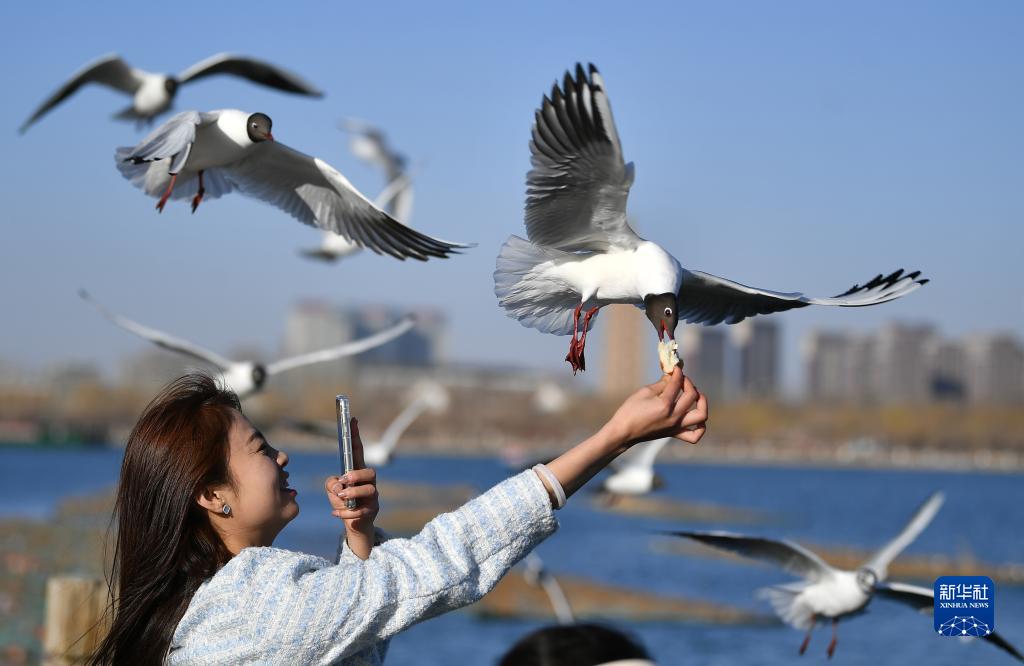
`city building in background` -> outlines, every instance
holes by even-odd
[[[603,341],[602,376],[599,390],[608,397],[617,397],[630,392],[648,381],[648,377],[654,366],[652,356],[648,350],[653,346],[654,336],[650,324],[640,309],[630,305],[609,305],[601,310],[599,319]]]
[[[752,400],[778,398],[781,361],[781,337],[777,321],[770,317],[753,317],[734,325],[703,326],[699,325],[685,325],[680,336],[680,352],[684,361],[686,372],[710,400]]]
[[[806,397],[813,401],[866,403],[922,403],[951,400],[982,404],[1015,404],[1024,402],[1024,349],[1019,339],[1007,334],[991,333],[972,334],[956,340],[942,338],[932,325],[892,323],[875,332],[854,334],[835,331],[812,331],[804,338],[802,346],[805,376]]]

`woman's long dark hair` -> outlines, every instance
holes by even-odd
[[[233,410],[241,409],[236,394],[219,387],[211,377],[200,374],[188,374],[168,384],[146,408],[128,437],[115,504],[117,532],[110,582],[117,584],[112,593],[112,625],[89,664],[162,664],[176,628],[198,586],[232,558],[205,511],[195,499],[209,486],[232,483],[228,469],[229,435]]]

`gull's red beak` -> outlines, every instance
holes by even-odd
[[[665,324],[664,320],[661,320],[661,327],[658,332],[659,332],[659,341],[663,341],[664,340],[664,336],[667,331],[667,328]]]
[[[266,136],[268,141],[274,142],[275,140],[271,132],[267,132]]]

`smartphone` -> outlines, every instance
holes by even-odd
[[[353,448],[351,428],[351,415],[349,399],[344,395],[336,395],[336,404],[339,452],[341,464],[341,471],[343,475],[353,470],[354,466]],[[345,506],[349,510],[354,510],[357,505],[356,499],[348,499]]]

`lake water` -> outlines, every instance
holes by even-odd
[[[760,510],[774,519],[757,527],[720,527],[809,542],[875,549],[899,530],[917,505],[933,490],[945,490],[948,501],[933,522],[906,553],[970,554],[987,563],[1024,562],[1024,475],[968,473],[848,470],[672,464],[658,466],[666,485],[656,493],[672,498]],[[771,609],[752,595],[758,587],[791,579],[773,568],[742,566],[720,560],[684,557],[658,550],[659,529],[715,529],[713,525],[628,517],[595,511],[577,497],[559,514],[561,529],[537,549],[551,570],[656,593],[709,600],[767,613]],[[855,665],[902,664],[948,665],[1013,663],[1008,655],[984,643],[935,636],[929,618],[890,602],[874,601],[866,614],[841,623],[835,663]],[[0,514],[45,518],[63,498],[109,489],[116,481],[121,453],[115,450],[24,450],[0,448]],[[661,664],[795,664],[802,633],[784,626],[741,627],[672,623],[615,623],[640,639]],[[434,619],[410,629],[392,642],[389,664],[491,664],[520,636],[542,625],[538,622],[483,620],[462,611]],[[339,531],[320,492],[322,478],[338,468],[335,455],[296,453],[291,458],[292,485],[298,488],[302,514],[279,536],[278,546],[325,555],[333,553]],[[509,475],[498,462],[489,459],[402,457],[379,472],[381,479],[422,483],[469,483],[483,490]],[[1000,585],[996,597],[996,629],[1020,649],[1024,647],[1024,588]],[[824,663],[830,628],[819,628],[802,663]],[[929,586],[933,581],[909,581]]]

